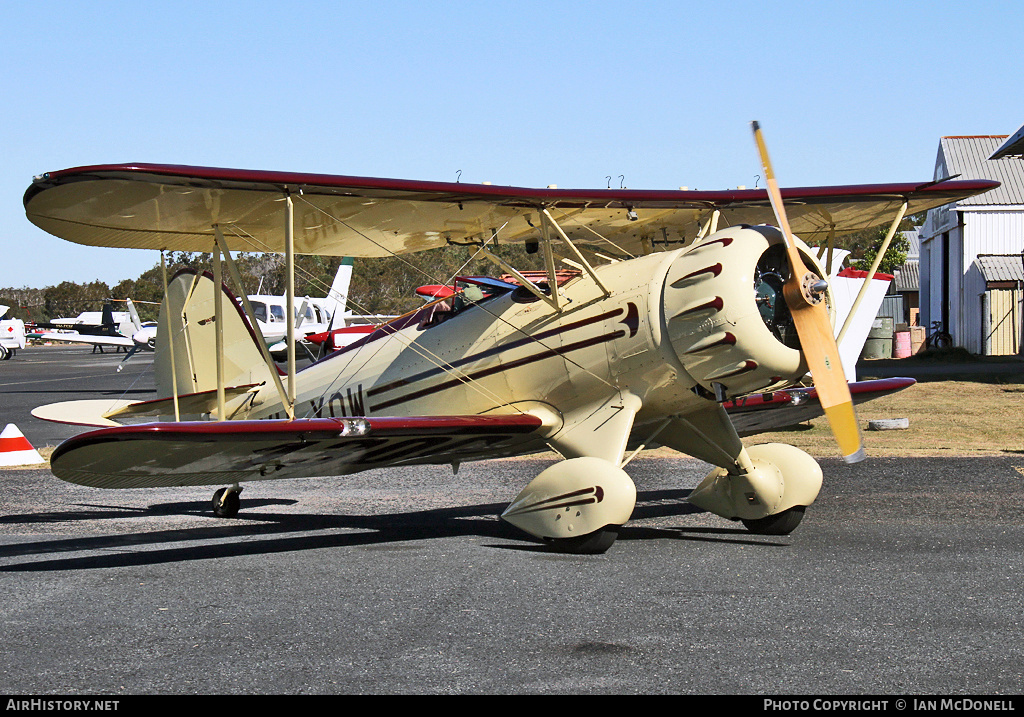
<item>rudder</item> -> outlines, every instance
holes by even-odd
[[[191,270],[181,270],[168,284],[166,294],[160,308],[154,366],[157,392],[160,398],[171,397],[177,391],[178,396],[217,389],[215,300],[215,285],[209,273],[201,274]],[[234,297],[226,288],[222,287],[221,307],[223,327],[223,375],[225,387],[244,386],[272,381],[271,370],[263,358],[258,338]]]

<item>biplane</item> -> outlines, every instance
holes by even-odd
[[[775,179],[759,127],[754,127],[768,188],[718,191],[528,188],[144,164],[87,166],[35,177],[23,199],[29,221],[53,235],[85,245],[211,253],[211,272],[184,271],[167,280],[154,367],[158,399],[140,402],[72,402],[45,407],[40,417],[101,426],[65,441],[51,456],[52,472],[65,481],[104,488],[219,485],[212,502],[217,515],[235,515],[244,481],[343,475],[386,466],[451,463],[553,451],[561,458],[528,482],[501,517],[557,550],[590,553],[608,550],[635,507],[636,489],[625,468],[642,447],[667,446],[714,466],[689,502],[760,533],[787,534],[795,528],[820,490],[823,470],[811,456],[783,443],[745,447],[728,410],[758,430],[774,406],[825,412],[845,461],[865,456],[853,402],[905,387],[906,381],[849,388],[837,353],[824,265],[835,235],[890,223],[890,238],[903,216],[992,189],[997,183],[977,180],[782,189]],[[231,252],[276,252],[285,254],[290,302],[296,253],[378,258],[457,244],[471,246],[515,281],[466,277],[419,308],[297,371],[292,339],[285,368],[275,365],[256,333]],[[497,243],[518,242],[544,259],[543,277],[525,275],[494,252]],[[813,387],[799,387],[809,372]]]

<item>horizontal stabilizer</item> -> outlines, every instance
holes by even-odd
[[[444,464],[516,454],[524,445],[538,441],[543,420],[531,415],[443,416],[399,418],[321,418],[313,419],[150,423],[85,432],[62,443],[51,456],[51,471],[60,479],[77,484],[105,488],[127,488],[214,485],[253,480],[344,475],[389,465]]]
[[[175,411],[174,406],[174,398],[162,398],[148,401],[132,402],[108,414],[109,417],[146,416],[173,416]],[[214,389],[177,397],[179,414],[204,414],[217,410],[217,391]],[[225,388],[225,400],[229,401],[236,397],[250,392],[256,385],[246,385]]]
[[[110,419],[110,415],[131,406],[135,402],[127,400],[94,399],[61,402],[44,405],[32,409],[31,414],[39,419],[58,423],[102,427],[110,427],[122,425]]]
[[[31,412],[34,417],[53,422],[69,424],[102,427],[111,427],[123,425],[111,419],[138,416],[174,416],[174,398],[165,398],[155,400],[141,401],[98,399],[76,400],[49,404],[35,408]],[[217,397],[216,390],[178,396],[178,410],[180,414],[198,414],[209,413],[215,410],[217,405]],[[247,393],[255,387],[255,385],[225,388],[226,401]]]

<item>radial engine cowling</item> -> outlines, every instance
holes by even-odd
[[[664,284],[662,300],[666,337],[682,365],[694,381],[719,400],[783,385],[799,379],[807,370],[789,311],[781,289],[789,274],[782,234],[775,227],[732,227],[707,237],[680,254],[670,266]],[[804,243],[798,242],[807,269],[823,276],[820,266]],[[832,306],[831,295],[825,299]]]

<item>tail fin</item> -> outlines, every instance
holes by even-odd
[[[331,328],[338,328],[344,326],[341,315],[345,312],[349,287],[353,270],[353,259],[345,256],[339,266],[334,280],[326,298],[325,306],[331,317]]]
[[[142,328],[141,319],[132,301],[129,297],[126,301],[128,311],[133,328],[136,332]]]
[[[103,304],[101,318],[101,324],[106,327],[115,327],[116,324],[113,313],[113,305],[108,301]]]
[[[157,334],[159,338],[154,359],[156,386],[159,397],[164,398],[174,395],[176,385],[177,395],[193,394],[217,389],[215,302],[215,286],[210,275],[184,269],[170,281],[160,310]],[[257,337],[233,295],[221,286],[222,296],[223,368],[224,384],[226,388],[264,383],[272,380],[271,370],[263,357]]]

